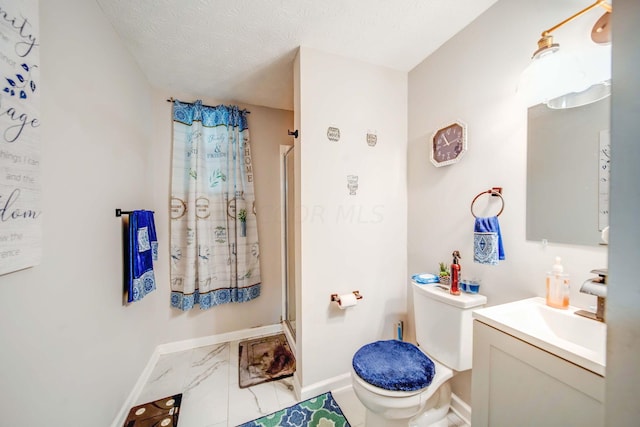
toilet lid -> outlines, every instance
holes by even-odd
[[[391,391],[414,391],[427,387],[431,382],[435,374],[435,364],[428,357],[413,344],[396,340],[372,342],[360,348],[353,357],[352,364],[357,375],[369,384]]]

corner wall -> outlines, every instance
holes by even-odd
[[[158,293],[152,293],[139,302],[127,307],[122,306],[122,258],[121,219],[115,217],[115,209],[155,209],[150,190],[153,183],[148,166],[153,117],[150,112],[150,86],[94,1],[62,0],[54,2],[40,1],[41,128],[43,199],[43,259],[41,265],[0,277],[0,341],[2,345],[0,372],[2,426],[106,426],[115,417],[155,348],[159,333],[155,308],[160,302]]]
[[[545,293],[545,272],[549,270],[556,255],[561,257],[572,282],[571,304],[582,307],[595,304],[595,297],[578,293],[581,283],[591,276],[590,270],[607,266],[606,248],[555,244],[551,243],[546,247],[540,242],[527,241],[525,236],[527,125],[527,108],[515,93],[520,74],[526,68],[540,32],[585,7],[582,1],[557,2],[552,0],[501,0],[412,70],[409,75],[408,220],[408,274],[437,271],[439,261],[451,263],[451,252],[456,249],[461,251],[462,276],[482,279],[481,293],[487,295],[489,306]],[[473,263],[473,231],[474,219],[470,212],[470,203],[477,194],[495,186],[503,187],[505,209],[499,219],[504,239],[506,259],[497,266],[487,266]],[[429,162],[431,136],[436,129],[458,119],[468,124],[468,151],[458,164],[437,168]],[[579,38],[588,38],[591,26],[603,12],[596,10],[554,33],[564,46],[570,46]],[[455,378],[453,391],[470,404],[470,371]],[[412,313],[413,298],[409,292],[409,313]],[[559,218],[564,214],[556,211]]]
[[[296,95],[299,99],[300,138],[296,142],[300,159],[300,281],[301,297],[300,318],[301,342],[298,352],[303,361],[301,377],[304,398],[305,388],[350,373],[352,355],[360,346],[376,340],[394,338],[394,323],[406,317],[406,149],[407,77],[405,73],[301,47],[299,53],[299,86]],[[358,289],[363,297],[357,306],[342,310],[330,301],[330,295],[348,293]],[[358,175],[357,195],[349,195],[347,175]],[[334,143],[326,137],[329,126],[340,128],[340,140]],[[366,135],[369,130],[377,132],[377,146],[367,146]]]

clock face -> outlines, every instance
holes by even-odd
[[[458,121],[438,130],[432,135],[431,159],[432,163],[438,167],[452,164],[458,161],[467,150],[466,130],[466,126]]]

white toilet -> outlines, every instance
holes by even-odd
[[[486,305],[486,297],[478,294],[451,295],[437,284],[419,284],[413,281],[414,311],[417,347],[412,344],[396,340],[380,341],[363,346],[353,357],[352,370],[352,382],[355,393],[366,409],[366,427],[422,426],[446,427],[451,395],[449,381],[456,372],[470,370],[472,359],[472,330],[473,326],[472,311]]]

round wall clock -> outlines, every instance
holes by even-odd
[[[455,163],[460,160],[463,155],[467,150],[467,132],[466,125],[459,120],[449,125],[439,129],[434,133],[431,139],[431,162],[437,167],[449,165]]]

